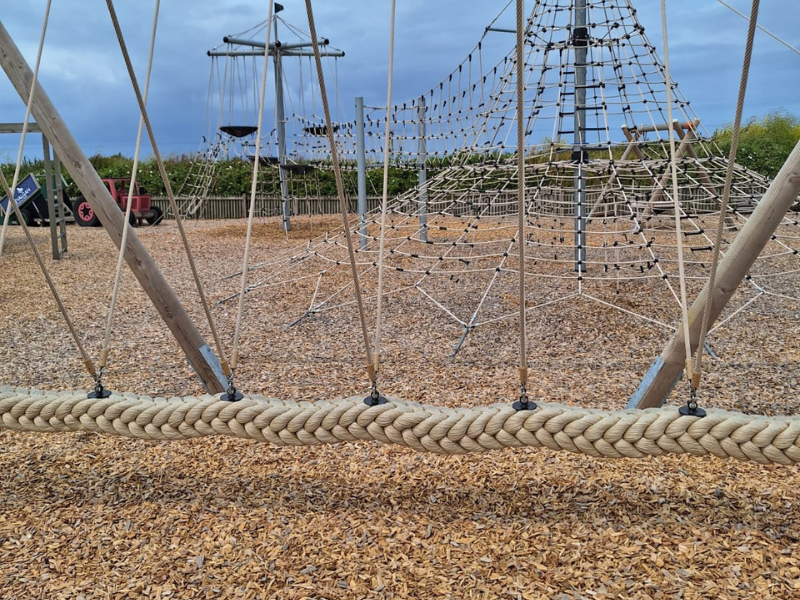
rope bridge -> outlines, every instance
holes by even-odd
[[[760,463],[790,465],[800,463],[800,417],[766,417],[709,409],[705,418],[681,416],[675,407],[641,410],[607,411],[538,403],[535,411],[515,411],[509,404],[457,409],[427,406],[392,398],[385,404],[369,406],[360,397],[318,402],[291,402],[254,395],[237,402],[227,402],[210,395],[167,399],[124,394],[102,399],[88,399],[82,391],[49,392],[0,386],[0,429],[36,432],[89,432],[152,440],[174,440],[219,435],[251,439],[279,446],[303,446],[358,441],[376,441],[439,454],[460,454],[521,447],[546,448],[609,458],[639,458],[669,454],[710,455]]]

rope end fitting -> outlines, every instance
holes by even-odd
[[[219,398],[222,401],[235,402],[243,399],[244,395],[235,388],[234,381],[234,372],[235,371],[231,370],[228,376],[228,386],[226,392],[220,395]]]
[[[221,367],[222,371],[226,378],[229,378],[231,374],[231,370],[230,366],[226,360],[222,360],[221,363]]]
[[[92,373],[95,383],[94,391],[87,394],[87,399],[102,399],[107,398],[111,396],[111,391],[105,389],[102,383],[103,367],[101,366],[98,372]]]
[[[377,387],[377,383],[376,379],[372,379],[372,387],[370,393],[370,395],[364,398],[364,404],[368,406],[376,406],[388,403],[388,400],[379,393]]]
[[[87,394],[87,399],[103,399],[107,398],[111,396],[111,391],[104,388],[102,384],[96,384],[94,391]]]
[[[679,408],[679,413],[683,416],[689,416],[698,418],[702,418],[706,416],[706,411],[699,407],[697,401],[697,389],[693,385],[690,392],[690,398],[686,405]]]
[[[522,382],[520,395],[518,400],[512,404],[512,408],[516,411],[523,411],[534,410],[538,407],[535,402],[530,401],[529,397],[527,393],[526,384]],[[524,369],[520,369],[521,374]]]

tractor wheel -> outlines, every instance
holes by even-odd
[[[138,223],[138,220],[135,214],[134,214],[132,210],[129,216],[129,221],[130,227],[136,227]]]
[[[155,215],[148,220],[150,225],[158,225],[163,219],[163,213],[162,209],[157,206],[151,206],[151,209]]]
[[[73,214],[77,223],[81,226],[86,227],[95,227],[100,225],[99,219],[90,204],[83,196],[79,196],[73,203],[74,209]]]

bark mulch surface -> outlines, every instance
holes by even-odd
[[[238,439],[213,438],[165,443],[76,434],[36,435],[0,430],[0,599],[151,598],[409,599],[800,598],[800,469],[679,456],[617,461],[539,450],[518,450],[445,458],[368,443],[306,448],[277,448]],[[363,341],[355,308],[346,303],[285,327],[310,307],[318,278],[277,274],[259,266],[249,280],[264,283],[246,296],[237,384],[243,391],[288,399],[333,398],[367,392]],[[386,297],[380,391],[411,400],[451,406],[513,401],[517,393],[518,335],[514,318],[475,328],[456,358],[449,357],[464,328],[413,288]],[[533,398],[601,408],[620,408],[672,333],[658,325],[579,297],[528,312],[530,387]],[[755,413],[794,414],[798,411],[800,336],[795,278],[783,276],[774,283],[777,294],[761,297],[732,318],[709,341],[718,358],[707,359],[701,404]],[[12,228],[0,265],[0,379],[1,383],[44,389],[88,389],[92,386],[19,228]],[[178,346],[130,272],[124,272],[105,385],[114,390],[166,396],[203,393]],[[69,255],[48,265],[91,355],[96,358],[102,344],[117,252],[103,230],[69,227]],[[188,223],[190,240],[212,304],[238,291],[239,279],[224,277],[241,269],[244,222]],[[211,338],[173,222],[137,230],[207,340]],[[288,243],[274,220],[261,220],[254,231],[253,261],[267,261],[308,236],[308,223],[299,221]],[[624,284],[615,304],[674,325],[676,312],[658,314],[652,284]],[[467,311],[476,293],[468,277],[448,276],[424,284],[443,304]],[[237,310],[237,300],[211,306],[223,343],[230,352]],[[512,279],[487,298],[489,311],[504,302],[513,309],[516,291]],[[319,295],[346,283],[347,268],[322,279]],[[40,249],[49,254],[48,232],[34,229]],[[680,383],[669,402],[686,402],[685,381]],[[375,299],[366,299],[369,328],[374,329]],[[322,270],[298,262],[297,275]],[[317,220],[315,235],[327,224]]]

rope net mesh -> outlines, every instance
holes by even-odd
[[[679,317],[678,254],[675,241],[665,67],[628,0],[607,0],[586,5],[586,27],[575,27],[575,2],[536,2],[526,20],[524,57],[525,165],[525,265],[520,267],[516,243],[516,69],[512,37],[490,26],[468,56],[447,77],[414,100],[390,107],[390,135],[386,137],[386,107],[365,108],[366,168],[380,167],[387,146],[392,168],[406,170],[412,180],[424,171],[424,183],[391,199],[384,255],[387,272],[386,293],[416,293],[468,332],[480,325],[513,317],[517,310],[511,289],[521,267],[525,269],[530,310],[568,299],[594,300],[670,329]],[[677,142],[678,189],[689,295],[694,297],[708,278],[727,161],[674,83],[671,92]],[[349,305],[348,284],[328,277],[346,264],[343,234],[333,228],[294,251],[267,260],[250,289],[297,280],[316,280],[309,303],[298,318]],[[796,272],[795,252],[798,222],[790,215],[771,241],[728,314],[754,298],[768,293],[771,275]],[[321,117],[295,114],[289,117],[288,157],[310,170],[296,179],[309,185],[330,167],[330,155],[323,136],[316,135]],[[736,165],[722,243],[722,254],[770,184],[765,177]],[[380,214],[375,208],[367,216],[358,256],[367,296],[376,294]],[[357,168],[356,122],[336,123],[336,137],[343,169]],[[488,68],[484,47],[495,44],[498,36],[509,40],[507,56]],[[626,301],[625,288],[632,285],[652,287],[652,300],[636,307]],[[511,19],[502,12],[494,23]]]

